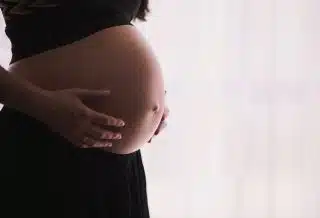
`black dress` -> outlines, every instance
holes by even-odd
[[[98,149],[79,149],[70,144],[63,138],[49,130],[45,125],[26,115],[5,106],[0,113],[0,217],[7,218],[25,217],[29,216],[35,218],[65,218],[149,218],[145,174],[140,151],[127,155],[119,155],[102,151]],[[32,5],[32,1],[18,1],[26,4],[12,3],[2,4],[6,22],[6,32],[12,44],[12,63],[23,58],[76,41],[102,29],[118,25],[129,24],[137,10],[141,1],[127,1],[131,4],[119,6],[115,3],[124,1],[78,1],[76,6],[72,0],[66,0],[64,4],[55,4],[50,1],[41,5]],[[124,10],[115,10],[120,8]]]

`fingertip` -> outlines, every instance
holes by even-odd
[[[125,122],[123,120],[116,118],[110,118],[108,123],[110,123],[107,125],[112,125],[118,127],[124,127],[125,126]]]
[[[112,92],[109,90],[103,90],[102,93],[108,95]]]
[[[96,144],[92,147],[99,148],[108,148],[112,147],[112,143],[98,143]]]
[[[98,95],[102,96],[105,96],[110,95],[111,91],[109,90],[95,90],[94,89],[93,94],[100,96]]]
[[[119,128],[120,127],[124,127],[125,126],[125,122],[123,120],[119,120],[118,123]]]

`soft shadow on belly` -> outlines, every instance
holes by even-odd
[[[70,88],[103,89],[111,89],[111,96],[107,97],[105,101],[97,101],[85,102],[92,108],[104,113],[124,119],[126,122],[126,127],[122,129],[123,139],[118,142],[114,141],[114,145],[110,151],[123,154],[135,151],[148,141],[156,129],[160,121],[164,108],[164,85],[160,66],[152,50],[141,35],[134,27],[128,26],[121,26],[103,30],[75,43],[42,53],[29,58],[24,59],[10,66],[9,71],[25,78],[35,84],[45,89],[54,90]]]

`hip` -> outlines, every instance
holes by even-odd
[[[2,202],[0,213],[4,215],[6,211],[10,217],[18,217],[15,212],[23,211],[34,217],[58,217],[119,217],[116,215],[122,215],[127,218],[134,210],[137,215],[141,210],[148,214],[148,208],[145,176],[140,151],[127,155],[121,155],[103,152],[97,149],[81,149],[73,147],[63,139],[47,130],[44,125],[16,111],[5,107],[0,113],[1,146],[0,159],[0,190]]]

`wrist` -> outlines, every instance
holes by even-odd
[[[22,77],[14,74],[11,74],[4,69],[5,68],[0,67],[0,102],[6,106],[13,108],[21,112],[41,120],[43,118],[43,114],[46,109],[43,108],[49,108],[48,103],[48,97],[50,96],[50,92],[42,89],[31,83]]]
[[[46,122],[46,114],[48,114],[48,110],[50,109],[50,105],[48,105],[49,100],[50,96],[52,93],[49,91],[38,88],[31,88],[33,89],[29,89],[25,96],[22,97],[21,102],[25,102],[26,106],[23,109],[25,113],[42,122]]]
[[[8,105],[10,107],[12,107],[19,111],[28,115],[38,120],[43,121],[44,121],[43,111],[48,101],[49,94],[50,92],[46,90],[44,90],[30,83],[22,81],[18,86],[13,89],[10,97],[10,101]]]

